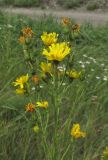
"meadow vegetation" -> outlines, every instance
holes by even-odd
[[[0,3],[0,5],[9,6],[9,5],[13,6],[22,7],[39,7],[39,6],[43,8],[47,7],[45,6],[50,6],[48,7],[52,6],[53,7],[58,6],[69,9],[74,8],[83,7],[89,10],[94,10],[100,8],[104,9],[107,8],[108,8],[108,1],[106,0],[54,0],[56,1],[48,0],[1,0]]]
[[[90,24],[80,25],[69,19],[63,19],[59,21],[52,17],[42,17],[38,20],[33,20],[29,18],[21,16],[16,16],[10,17],[1,13],[0,16],[0,56],[1,60],[0,67],[0,160],[7,160],[58,160],[108,160],[108,87],[108,48],[107,50],[108,42],[108,33],[107,35],[108,26],[94,27]],[[50,52],[49,45],[52,45],[52,52]],[[54,54],[60,52],[59,56]],[[62,52],[64,56],[60,56]],[[51,71],[51,65],[53,69]],[[48,39],[49,36],[50,42]],[[47,68],[45,65],[46,62]]]

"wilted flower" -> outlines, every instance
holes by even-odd
[[[29,79],[28,73],[27,75],[19,77],[19,79],[18,77],[14,83],[13,81],[13,85],[16,86],[20,86],[20,87],[22,90],[27,83]]]
[[[48,106],[48,101],[46,101],[38,102],[40,101],[36,102],[36,107],[43,108],[45,108],[45,110]]]
[[[38,85],[40,81],[40,80],[38,75],[34,75],[32,78],[32,81],[36,84]]]
[[[44,44],[50,46],[52,44],[57,42],[58,38],[58,34],[54,32],[52,33],[43,32],[43,35],[42,33],[41,38]]]
[[[73,32],[79,32],[80,30],[80,24],[75,24],[72,28]]]
[[[73,126],[71,130],[71,136],[72,136],[77,139],[83,137],[83,138],[86,137],[86,132],[82,132],[80,129],[80,125],[78,124],[73,124]]]
[[[26,106],[26,110],[27,112],[31,112],[35,111],[36,106],[32,103],[28,103]]]
[[[81,76],[81,72],[78,72],[74,70],[70,70],[72,71],[67,71],[66,73],[70,78],[75,79],[79,78]]]
[[[22,30],[23,35],[26,37],[32,38],[34,33],[33,32],[31,28],[29,27],[25,28]]]
[[[66,26],[70,24],[70,22],[71,22],[69,18],[62,18],[62,24]]]
[[[52,61],[56,61],[60,62],[61,61],[70,53],[71,49],[68,45],[68,43],[65,42],[53,44],[51,46],[50,45],[48,49],[44,49],[43,51],[43,55],[46,56],[47,59]]]

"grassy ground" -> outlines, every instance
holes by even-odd
[[[69,160],[79,160],[100,160],[104,149],[108,144],[108,97],[107,99],[108,91],[107,87],[108,85],[108,65],[107,61],[108,57],[108,48],[107,50],[108,42],[107,43],[108,36],[107,32],[108,30],[108,26],[94,28],[89,24],[82,26],[81,31],[81,35],[79,39],[72,43],[73,52],[75,53],[75,67],[80,70],[81,68],[85,70],[85,77],[83,81],[77,80],[73,82],[69,87],[65,86],[64,90],[61,88],[59,88],[59,103],[60,109],[58,129],[58,134],[57,136],[58,142],[55,150],[55,146],[53,137],[55,125],[54,122],[54,108],[51,97],[52,89],[50,85],[46,86],[45,83],[43,89],[41,92],[41,96],[49,101],[49,107],[47,111],[43,111],[41,114],[43,129],[46,124],[46,115],[49,115],[47,127],[44,136],[42,130],[42,125],[38,134],[34,133],[32,129],[36,121],[36,117],[25,113],[25,105],[29,102],[29,98],[27,97],[16,95],[13,90],[14,90],[11,84],[19,75],[25,74],[29,71],[27,67],[24,63],[24,60],[22,54],[22,48],[18,41],[21,29],[26,26],[31,26],[36,35],[36,42],[39,38],[43,31],[53,32],[52,31],[59,33],[62,38],[63,32],[60,25],[51,17],[47,18],[43,17],[41,20],[35,21],[29,19],[25,17],[20,16],[12,17],[5,16],[1,14],[0,17],[0,56],[1,60],[0,67],[0,159],[3,160],[62,160],[66,159]],[[82,129],[87,132],[87,136],[85,139],[81,139],[71,142],[70,130],[73,123],[80,123]],[[36,50],[36,54],[40,55],[40,51]],[[38,43],[38,47],[41,48],[40,43]],[[64,153],[66,153],[64,157],[63,159]]]
[[[47,0],[1,0],[0,3],[0,5],[9,5],[23,7],[31,7],[31,6],[35,7],[40,6],[44,8],[46,6],[52,6],[54,7],[59,5],[65,8],[71,8],[84,7],[88,9],[89,10],[94,10],[100,8],[104,9],[108,7],[108,3],[107,0],[87,0],[89,1],[83,0],[53,0],[55,1]]]

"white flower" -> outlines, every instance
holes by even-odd
[[[30,88],[34,91],[35,89],[35,87]]]
[[[90,64],[90,62],[88,61],[84,62],[87,64]]]
[[[89,57],[89,59],[93,60],[94,58],[93,57]]]
[[[107,81],[108,79],[108,77],[104,76],[103,79],[105,81]]]
[[[87,57],[86,53],[85,55],[84,53],[83,57]]]
[[[43,88],[45,86],[41,85],[40,84],[40,88]]]
[[[10,24],[7,24],[8,29],[9,28],[13,28],[14,27]]]
[[[85,65],[83,64],[80,66],[83,68],[85,68]]]
[[[100,79],[100,77],[96,76],[96,79]]]
[[[104,71],[107,71],[108,69],[106,68],[105,67]]]
[[[91,71],[93,72],[94,70],[92,67]]]
[[[97,63],[95,59],[92,60],[94,61],[92,62]]]
[[[84,63],[82,61],[78,61],[79,65],[80,64]]]
[[[104,65],[106,64],[101,64],[102,67],[106,66]]]
[[[65,84],[67,83],[62,83],[63,86],[67,85]]]
[[[58,71],[65,71],[66,69],[65,65],[61,66],[56,67],[60,70]]]

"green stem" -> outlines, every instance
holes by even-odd
[[[43,137],[42,136],[43,145],[45,153],[46,156],[47,154],[47,157],[50,157],[49,160],[51,159],[51,154],[47,143],[46,140],[44,128],[42,121],[42,118],[40,112],[37,112],[39,116],[40,123],[42,131]]]
[[[66,150],[61,159],[62,160],[63,160],[65,156],[70,148],[71,144],[69,144]]]
[[[54,110],[55,116],[54,114],[55,119],[55,123],[54,134],[54,160],[58,160],[58,126],[59,112],[57,101],[58,101],[58,77],[57,68],[57,64],[55,64],[54,67],[54,73],[55,71],[54,76],[54,87],[53,96]]]

